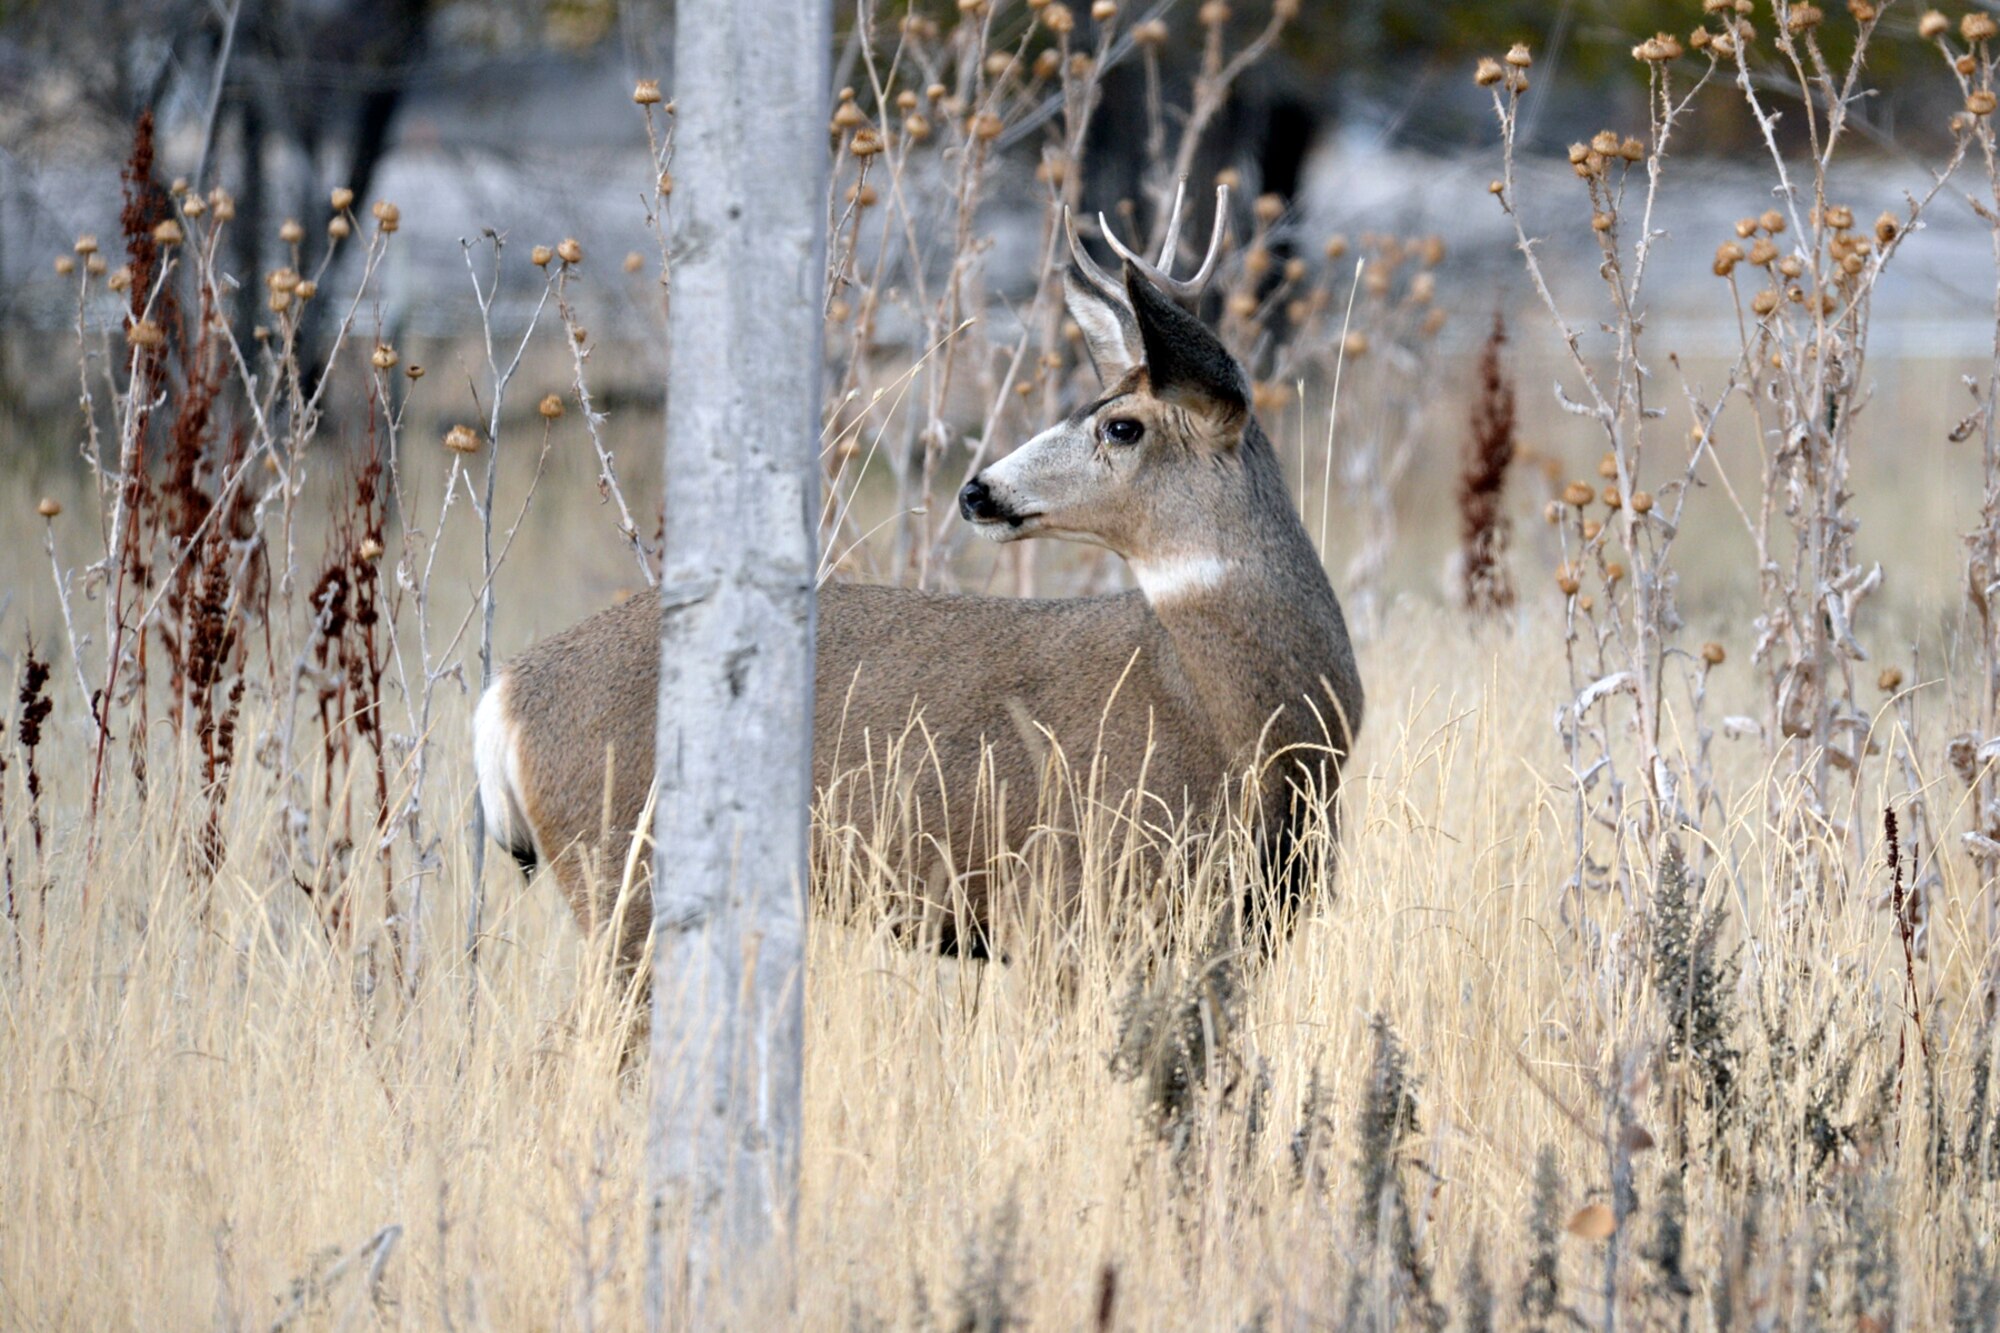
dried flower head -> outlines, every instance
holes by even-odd
[[[1074,14],[1065,3],[1049,3],[1040,13],[1040,23],[1058,36],[1067,36],[1074,30],[1075,22]]]
[[[371,211],[378,223],[379,230],[385,234],[393,233],[400,228],[400,209],[392,202],[383,200],[375,203]]]
[[[530,254],[531,262],[538,267],[546,267],[554,257],[554,252],[552,248],[546,245],[539,244],[532,247]]]
[[[574,265],[581,262],[583,254],[580,244],[574,237],[565,237],[556,248],[556,255],[566,264]]]
[[[1648,490],[1640,489],[1635,489],[1630,498],[1630,507],[1635,513],[1644,514],[1650,512],[1655,500]]]
[[[330,196],[331,207],[337,212],[346,212],[352,207],[355,197],[354,192],[351,188],[344,186],[338,186],[333,189]]]
[[[923,142],[930,136],[932,127],[928,118],[919,112],[905,117],[903,124],[903,131],[908,139],[914,142]]]
[[[443,442],[447,449],[460,454],[469,455],[477,452],[480,448],[480,439],[478,433],[470,426],[459,424],[453,426],[446,432]]]
[[[1661,32],[1632,48],[1633,59],[1647,63],[1662,63],[1679,58],[1683,53],[1682,44],[1672,34]]]
[[[422,365],[414,363],[406,367],[405,374],[408,379],[413,382],[422,379],[426,372]]]
[[[885,145],[879,133],[871,128],[862,128],[855,132],[849,144],[850,152],[858,158],[869,158],[883,151]]]
[[[1505,57],[1506,64],[1516,68],[1523,69],[1531,67],[1533,58],[1530,49],[1525,42],[1517,42],[1511,46]]]
[[[1761,214],[1758,220],[1759,226],[1765,231],[1773,235],[1781,233],[1786,229],[1787,221],[1783,213],[1775,209],[1770,209]]]
[[[85,268],[87,273],[92,276],[102,276],[108,268],[107,262],[101,254],[92,254],[85,260]]]
[[[114,270],[107,279],[107,284],[113,292],[124,292],[131,286],[133,275],[129,266],[121,265],[118,269]]]
[[[1117,0],[1094,0],[1091,9],[1091,18],[1098,23],[1105,23],[1115,18],[1118,13],[1118,7]]]
[[[1231,15],[1230,6],[1222,0],[1206,0],[1197,11],[1198,22],[1205,27],[1217,27],[1228,22]]]
[[[866,124],[867,118],[863,111],[851,101],[844,101],[837,107],[832,119],[833,131],[837,134],[844,131],[854,129]]]
[[[73,275],[76,269],[76,264],[73,255],[58,255],[54,261],[54,270],[57,275],[65,277]]]
[[[1949,28],[1949,20],[1940,12],[1934,9],[1925,12],[1919,20],[1918,31],[1921,38],[1927,41],[1933,41],[1945,35]]]
[[[165,246],[180,244],[184,238],[184,233],[178,221],[169,217],[161,221],[153,229],[153,239],[157,244]]]
[[[1824,14],[1817,6],[1807,3],[1794,3],[1789,8],[1786,15],[1786,26],[1789,31],[1796,34],[1810,32],[1823,22]]]
[[[363,561],[372,563],[380,559],[384,552],[382,542],[371,536],[363,539],[357,549],[357,553]]]
[[[288,219],[281,225],[279,232],[281,241],[288,245],[298,245],[304,240],[305,234],[302,224],[296,218]]]
[[[297,285],[295,292],[296,298],[302,302],[312,300],[317,294],[317,283],[310,279],[302,279]]]
[[[553,421],[560,418],[564,412],[564,405],[558,394],[550,393],[541,400],[538,409],[541,416],[545,419]]]
[[[632,97],[634,103],[644,106],[657,105],[663,100],[658,79],[639,79],[635,85]]]
[[[1506,74],[1501,62],[1491,57],[1482,56],[1477,60],[1475,68],[1475,84],[1484,88],[1499,83]]]
[[[1986,89],[1976,89],[1967,95],[1965,102],[1965,110],[1975,117],[1984,117],[1992,114],[1997,105],[1995,93]]]
[[[157,350],[165,345],[165,334],[161,327],[152,320],[143,319],[128,324],[125,335],[128,345],[145,350]]]
[[[345,239],[351,235],[351,225],[345,215],[336,215],[328,221],[327,231],[330,238],[336,241]]]
[[[1980,10],[1973,10],[1962,17],[1960,24],[1960,34],[1967,43],[1977,43],[1987,41],[2000,34],[2000,24],[1990,15]]]
[[[1700,650],[1700,655],[1703,661],[1710,666],[1716,666],[1722,664],[1726,659],[1726,653],[1724,648],[1719,642],[1709,641],[1703,644]]]
[[[370,357],[371,363],[378,370],[390,370],[399,362],[399,356],[393,346],[382,342],[375,347]]]
[[[91,234],[78,235],[72,249],[76,255],[86,257],[96,254],[100,247],[96,236]]]
[[[1131,36],[1134,42],[1141,47],[1150,50],[1156,50],[1165,44],[1169,36],[1169,29],[1164,20],[1155,18],[1140,23],[1131,28]]]
[[[51,520],[61,515],[63,508],[61,502],[53,497],[42,497],[37,506],[37,512],[42,518]]]
[[[1595,490],[1587,481],[1576,480],[1569,483],[1565,488],[1562,495],[1564,502],[1579,510],[1589,504],[1595,496]]]
[[[1875,234],[1879,242],[1886,245],[1894,241],[1900,232],[1900,221],[1892,212],[1884,211],[1878,218],[1874,225]]]
[[[1884,668],[1878,676],[1878,688],[1884,692],[1893,693],[1901,687],[1904,679],[1903,672],[1897,667],[1892,665]]]

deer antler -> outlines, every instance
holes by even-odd
[[[1229,185],[1217,186],[1215,218],[1210,243],[1199,269],[1187,279],[1176,279],[1169,274],[1178,251],[1187,181],[1183,176],[1177,186],[1158,263],[1149,262],[1122,243],[1114,234],[1102,213],[1097,214],[1102,236],[1114,251],[1162,290],[1184,301],[1198,297],[1213,273],[1227,228]],[[1090,258],[1078,239],[1072,214],[1065,208],[1065,226],[1073,260],[1093,282],[1110,291],[1119,291],[1123,284],[1109,275]]]

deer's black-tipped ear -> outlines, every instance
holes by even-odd
[[[1143,349],[1144,360],[1153,395],[1207,416],[1227,420],[1248,414],[1249,392],[1243,372],[1214,332],[1128,264],[1125,270],[1125,282]]]
[[[1067,310],[1080,329],[1101,382],[1108,387],[1121,381],[1142,362],[1143,352],[1138,325],[1123,292],[1107,291],[1074,264],[1064,271],[1064,288]]]

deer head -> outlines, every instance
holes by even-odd
[[[1214,333],[1178,302],[1197,297],[1214,270],[1226,227],[1228,187],[1218,188],[1215,222],[1206,257],[1191,278],[1175,280],[1170,272],[1179,242],[1183,188],[1177,192],[1160,258],[1149,264],[1104,228],[1105,237],[1124,262],[1117,278],[1095,265],[1079,242],[1072,220],[1065,218],[1074,263],[1063,276],[1067,308],[1083,335],[1105,393],[972,477],[959,494],[960,510],[982,535],[1003,542],[1044,535],[1103,546],[1131,561],[1145,584],[1148,569],[1226,563],[1231,532],[1270,500],[1269,478],[1253,453],[1270,451],[1252,427],[1247,377]]]

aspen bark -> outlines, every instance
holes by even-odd
[[[675,18],[673,90],[678,117],[668,395],[653,907],[655,931],[650,1062],[648,1295],[654,1327],[712,1324],[738,1299],[788,1300],[800,1141],[804,940],[811,774],[819,413],[831,0],[680,0]]]

